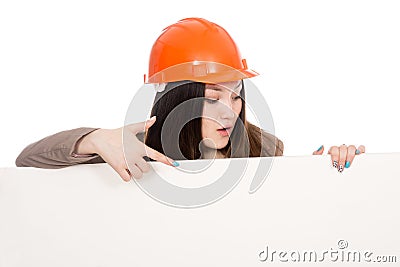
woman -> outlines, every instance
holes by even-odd
[[[30,145],[23,150],[16,160],[17,167],[28,166],[44,168],[60,168],[82,163],[109,163],[124,181],[129,181],[131,177],[140,178],[144,172],[149,171],[150,167],[146,160],[156,160],[175,167],[179,165],[175,160],[207,158],[277,156],[283,155],[283,142],[273,135],[248,122],[246,118],[244,79],[255,77],[257,73],[247,68],[246,61],[241,56],[235,43],[226,31],[218,25],[201,18],[187,18],[167,27],[155,42],[150,55],[148,82],[154,84],[157,90],[151,113],[152,118],[144,122],[131,124],[117,129],[79,128],[61,132],[45,138]],[[356,154],[365,153],[365,147],[361,146],[357,149],[353,146],[340,145],[329,148],[333,165],[341,173],[344,168],[350,166]],[[314,151],[313,155],[321,155],[325,149],[322,145],[318,150]]]

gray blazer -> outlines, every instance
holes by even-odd
[[[81,155],[75,154],[75,147],[78,141],[86,135],[100,128],[94,128],[82,127],[64,131],[46,137],[29,145],[20,153],[15,162],[17,167],[33,167],[50,169],[54,169],[66,167],[78,164],[85,164],[106,163],[98,154]],[[263,131],[263,141],[265,145],[261,153],[261,156],[279,156],[283,155],[283,142],[273,135]],[[137,134],[138,139],[143,142],[144,138],[144,133]]]

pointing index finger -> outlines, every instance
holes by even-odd
[[[146,155],[150,158],[167,165],[175,167],[179,166],[179,163],[161,153],[152,148],[145,146]]]

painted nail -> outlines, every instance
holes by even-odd
[[[338,171],[338,172],[342,173],[340,172],[343,172],[344,167],[342,166],[344,165],[340,165]]]
[[[171,163],[174,164],[172,165],[176,167],[179,166],[179,163],[175,161]]]
[[[323,145],[322,145],[316,150],[319,151],[323,148]]]
[[[333,167],[336,168],[337,168],[338,164],[338,162],[336,161],[333,162]]]
[[[349,168],[350,166],[350,161],[346,161],[345,166],[345,168]]]
[[[357,148],[355,153],[356,155],[360,154],[360,152]]]

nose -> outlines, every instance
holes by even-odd
[[[232,103],[229,101],[222,101],[220,107],[221,105],[220,109],[219,114],[220,112],[220,117],[223,119],[233,119],[235,117],[235,113],[232,108]]]

